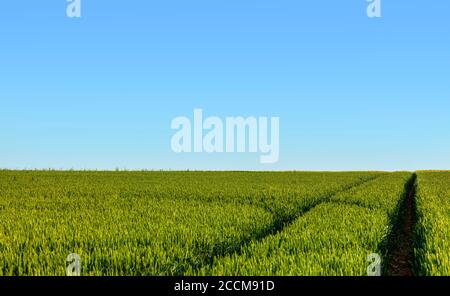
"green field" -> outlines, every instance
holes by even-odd
[[[0,275],[66,275],[68,254],[75,253],[81,257],[81,275],[367,275],[367,255],[375,253],[382,257],[383,274],[390,275],[398,243],[397,235],[405,212],[403,207],[409,191],[414,186],[414,227],[411,233],[411,268],[414,274],[433,275],[450,275],[450,243],[447,237],[450,233],[450,172],[419,172],[415,174],[407,172],[387,173],[381,172],[108,172],[48,171],[0,171]]]

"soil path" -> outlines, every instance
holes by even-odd
[[[410,182],[408,182],[406,199],[403,205],[404,208],[401,210],[402,218],[399,222],[401,223],[398,229],[396,242],[392,254],[393,255],[389,266],[389,274],[392,276],[413,276],[413,271],[412,264],[414,255],[413,248],[413,234],[415,219],[414,210],[415,188],[416,175],[414,174]]]

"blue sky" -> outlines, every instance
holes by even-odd
[[[4,1],[0,13],[0,168],[142,169],[281,170],[381,170],[450,169],[450,2],[446,0],[382,0],[382,19],[371,19],[366,16],[367,1],[363,0],[338,1],[262,0],[178,0],[162,1],[134,0],[124,1],[82,0],[82,18],[68,19],[65,13],[67,3],[63,0],[49,1]],[[206,116],[280,116],[280,158],[278,164],[264,165],[259,163],[259,154],[174,154],[169,143],[174,131],[170,129],[171,119],[180,115],[192,117],[193,108],[202,108]]]

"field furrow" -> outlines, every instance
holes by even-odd
[[[255,274],[264,275],[365,275],[367,268],[367,256],[372,253],[377,253],[383,256],[387,249],[387,241],[398,206],[405,194],[405,184],[412,176],[408,173],[397,173],[383,176],[331,197],[330,202],[322,203],[296,220],[281,232],[267,237],[261,241],[251,243],[238,254],[234,254],[215,260],[212,265],[204,267],[197,273],[203,275],[251,275]],[[376,206],[371,206],[371,202],[376,202]]]

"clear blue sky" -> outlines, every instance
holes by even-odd
[[[369,19],[366,15],[366,0],[190,0],[151,1],[147,0],[112,1],[102,0],[82,0],[82,19],[70,19],[65,16],[66,0],[1,1],[0,17],[0,168],[14,168],[183,169],[296,170],[353,170],[450,169],[450,0],[382,0],[382,19]],[[174,154],[169,145],[174,132],[170,128],[171,119],[180,115],[192,116],[193,108],[203,108],[206,115],[280,116],[280,161],[274,165],[260,165],[258,154]]]

